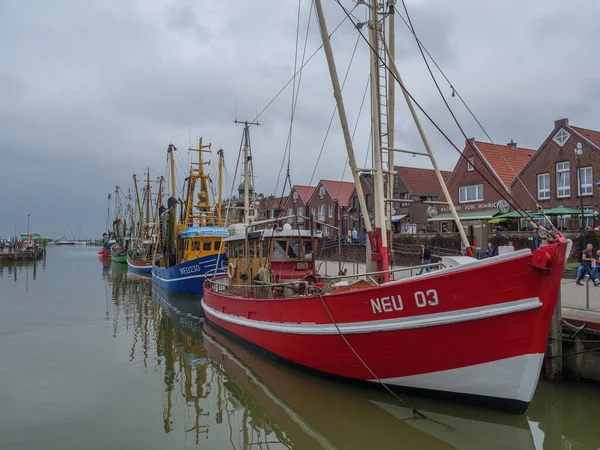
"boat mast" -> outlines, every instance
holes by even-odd
[[[208,175],[205,174],[203,166],[210,163],[203,160],[202,153],[210,153],[211,144],[203,145],[201,137],[197,148],[190,148],[187,150],[198,152],[198,167],[195,171],[191,162],[190,166],[190,175],[188,185],[188,194],[186,200],[185,226],[189,227],[194,225],[194,219],[198,220],[201,226],[206,226],[206,220],[214,221],[214,217],[211,208],[208,189]],[[200,191],[198,194],[198,203],[194,206],[194,197],[196,182],[200,179]],[[199,211],[194,214],[194,207]]]
[[[220,224],[222,224],[222,176],[223,170],[224,154],[223,149],[219,149],[217,153],[219,157],[219,174],[218,197],[218,201],[216,207],[218,222]]]
[[[249,127],[252,125],[261,125],[257,122],[246,122],[248,121],[240,122],[235,119],[234,123],[244,123],[243,138],[243,154],[244,186],[244,223],[247,230],[250,225],[251,221],[255,219],[255,214],[250,214],[250,197],[249,199],[251,177],[250,170],[250,166],[252,158],[250,154],[250,142]]]
[[[329,36],[323,12],[322,5],[320,0],[315,0],[315,6],[319,22],[320,31],[329,70],[338,112],[348,156],[349,164],[351,168],[361,212],[365,220],[365,229],[369,236],[370,241],[373,241],[372,230],[370,223],[365,199],[358,168],[353,148],[352,140],[350,134],[343,100],[338,76]]]
[[[383,73],[386,77],[387,83],[387,140],[388,148],[394,148],[394,142],[395,100],[395,84],[393,79],[387,70]],[[392,60],[395,56],[395,6],[396,0],[387,0],[388,34],[388,40],[390,56]],[[394,182],[396,175],[394,160],[394,151],[387,150],[387,158],[388,162],[387,167],[387,199],[392,199],[394,192]],[[393,202],[387,202],[388,211],[386,223],[386,229],[391,235],[392,227],[392,218]],[[393,246],[390,246],[391,253],[393,256]]]
[[[426,154],[429,158],[432,164],[435,173],[454,220],[456,224],[464,246],[469,256],[473,256],[473,252],[451,197],[444,179],[440,171],[433,153],[415,110],[411,99],[406,90],[400,74],[398,70],[389,48],[384,41],[384,46],[388,59],[388,68],[393,74],[400,86],[410,111],[412,117],[414,121],[427,153]],[[390,148],[390,153],[396,150]]]
[[[150,197],[151,193],[150,184],[150,180],[149,176],[150,170],[148,166],[147,171],[147,176],[146,193],[145,191],[146,199],[146,207],[145,230],[145,238],[148,239],[150,235],[149,231],[150,223],[149,224],[150,216]],[[141,214],[140,216],[140,221],[141,219]],[[137,195],[137,190],[136,193]]]
[[[177,150],[175,146],[171,144],[170,144],[168,148],[168,152],[170,161],[171,185],[171,197],[175,198],[176,193],[175,186],[175,175],[174,158],[174,154],[173,152]]]
[[[380,75],[379,58],[376,52],[370,51],[371,94],[373,141],[374,185],[374,207],[375,229],[375,245],[371,250],[371,259],[377,261],[377,271],[385,271],[389,270],[388,249],[388,238],[386,228],[385,196],[383,175],[382,152],[381,100],[380,93]],[[379,34],[378,7],[377,0],[370,1],[369,43],[373,49],[379,49]],[[384,272],[383,281],[389,281],[389,273]]]

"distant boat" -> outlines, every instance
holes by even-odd
[[[156,239],[158,206],[161,198],[163,177],[160,180],[157,201],[155,209],[151,219],[151,199],[152,195],[150,181],[150,170],[148,167],[145,188],[142,190],[143,194],[143,201],[140,201],[140,197],[137,185],[136,175],[133,176],[135,188],[136,201],[137,221],[134,231],[131,248],[127,251],[127,263],[131,272],[138,273],[145,273],[150,274],[152,270],[152,262],[153,256],[156,246]]]

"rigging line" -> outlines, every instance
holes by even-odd
[[[294,79],[297,74],[297,72],[278,92],[268,103],[254,119],[253,122],[256,122],[262,115],[272,104],[289,85]],[[299,70],[302,70],[316,55],[322,48],[323,44],[319,45],[315,50],[302,66],[301,66]],[[347,19],[347,17],[345,17],[332,31],[329,36],[330,40],[334,34],[341,26]],[[355,5],[352,11],[359,5]]]
[[[429,73],[445,105],[461,133],[473,151],[485,165],[485,162],[482,156],[475,149],[474,145],[469,141],[465,132],[458,120],[454,112],[445,98],[428,62],[420,42],[417,37],[416,33],[406,6],[405,0],[401,0],[407,17],[410,30],[416,41],[421,55],[425,63]],[[521,212],[523,209],[516,201],[508,189],[500,179],[498,184],[502,186],[509,197],[517,206],[517,210],[524,219],[526,215]],[[500,151],[499,153],[512,170],[512,166],[504,158]],[[495,178],[493,173],[491,167],[487,167],[490,174]],[[552,228],[555,228],[551,221],[550,222]],[[503,198],[508,201],[504,196]],[[528,190],[529,195],[531,195]]]
[[[318,157],[315,163],[315,166],[312,173],[309,184],[310,186],[312,183],[317,169],[325,146],[329,133],[337,111],[337,102],[333,110],[327,129],[325,135],[323,142],[320,149]],[[358,36],[355,44],[353,50],[346,72],[342,84],[341,89],[342,93],[347,80],[360,39],[360,36]]]
[[[441,128],[416,100],[412,94],[408,91],[404,85],[396,76],[385,61],[380,56],[375,48],[373,48],[368,40],[354,22],[350,19],[354,26],[367,44],[372,52],[374,52],[377,58],[399,85],[402,90],[410,99],[414,104],[434,127],[455,150],[459,153],[459,157],[467,160],[466,156],[461,151]],[[505,196],[507,194],[512,201],[512,204],[517,206],[517,210],[522,210],[522,208],[517,201],[513,198],[511,194],[500,190],[490,182],[490,186],[505,200],[510,204],[511,202]],[[546,229],[537,224],[529,216],[525,217],[535,229],[541,228],[542,230]],[[348,18],[349,14],[347,10],[340,2],[340,0],[335,0],[337,4],[341,7]],[[477,167],[473,167],[475,171],[484,178],[486,178]],[[523,214],[519,211],[522,216]]]
[[[356,121],[351,138],[351,142],[354,142],[354,138],[358,127],[364,104],[370,83],[370,76],[368,76],[366,85],[361,102],[358,114]],[[344,176],[346,171],[348,167],[348,162],[349,158],[346,155],[346,162],[343,169],[342,175],[340,180],[343,181]],[[339,189],[341,189],[341,185],[338,189],[338,197],[339,195]]]
[[[318,295],[332,323],[335,327],[338,333],[342,338],[347,346],[358,360],[377,381],[394,397],[402,404],[409,409],[416,415],[424,419],[434,420],[428,417],[408,403],[401,398],[393,391],[380,379],[360,356],[345,336],[340,329],[324,299],[321,293],[318,291]],[[433,422],[440,423],[435,421]]]
[[[301,69],[297,72],[297,59],[299,36],[300,12],[300,4],[301,0],[299,0],[298,11],[298,16],[295,53],[294,74],[298,73],[298,79],[297,88],[296,86],[295,75],[292,94],[292,101],[290,121],[290,125],[287,139],[281,166],[279,170],[275,191],[276,193],[279,183],[281,174],[287,153],[287,169],[288,175],[290,170],[291,155],[292,135],[293,125],[300,89],[300,85],[302,80],[303,70]],[[311,7],[309,11],[308,19],[304,43],[301,64],[303,66],[305,57],[313,9],[313,4],[311,1]]]
[[[453,94],[457,96],[463,105],[482,131],[498,152],[506,164],[508,165],[515,176],[527,193],[535,203],[537,208],[543,210],[536,199],[522,181],[518,174],[506,159],[502,153],[496,148],[496,144],[487,131],[463,98],[455,88],[437,62],[430,53],[416,34],[409,24],[397,9],[395,8],[396,13],[414,36],[417,43],[424,51],[446,81],[452,90]]]

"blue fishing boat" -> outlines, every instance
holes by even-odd
[[[171,167],[171,195],[166,206],[161,207],[159,213],[159,243],[152,267],[152,281],[165,290],[182,294],[201,295],[206,274],[227,270],[224,238],[228,236],[228,228],[224,226],[221,214],[221,177],[223,161],[223,152],[219,149],[219,176],[218,199],[211,201],[210,177],[205,174],[202,154],[210,151],[210,145],[203,145],[200,138],[198,149],[188,149],[198,152],[198,162],[190,164],[190,173],[184,186],[186,197],[185,201],[177,200],[174,196],[175,191],[174,160],[173,154],[176,148],[170,144],[168,151]]]

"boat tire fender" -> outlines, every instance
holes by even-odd
[[[235,271],[236,265],[235,267],[235,262],[230,262],[228,265],[228,276],[231,278],[233,278]]]

